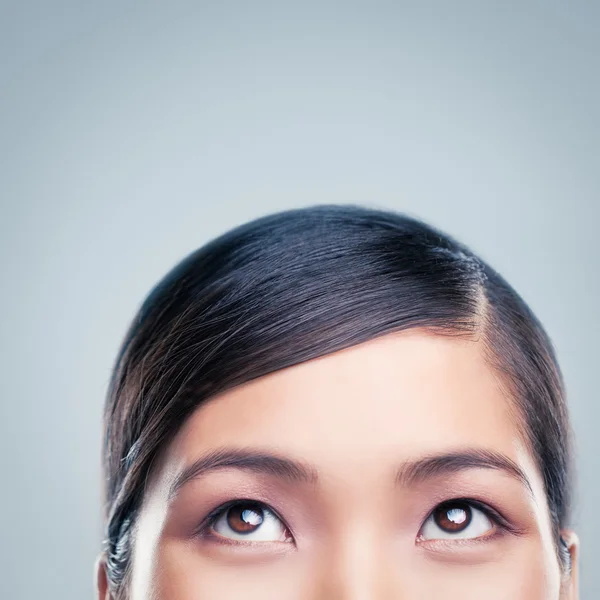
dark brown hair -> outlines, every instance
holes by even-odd
[[[567,567],[568,555],[559,535],[569,516],[571,434],[561,375],[549,337],[525,303],[497,272],[452,238],[419,221],[400,214],[354,206],[325,206],[280,212],[240,226],[192,253],[168,273],[148,295],[124,338],[111,379],[105,409],[104,465],[106,481],[106,561],[111,590],[118,598],[126,596],[136,516],[152,464],[190,414],[208,398],[234,386],[275,371],[390,333],[411,328],[424,328],[443,335],[482,336],[491,363],[500,373],[512,397],[521,428],[543,477],[560,559]]]

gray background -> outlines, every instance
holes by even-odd
[[[2,598],[71,600],[93,597],[92,566],[101,541],[100,474],[101,407],[113,359],[131,317],[150,288],[174,263],[212,237],[248,219],[276,210],[323,202],[355,202],[407,211],[461,238],[501,271],[537,312],[555,342],[567,382],[578,441],[580,492],[575,518],[583,548],[582,597],[600,596],[600,570],[595,569],[594,540],[600,537],[600,449],[598,392],[600,244],[598,237],[600,173],[600,3],[590,2],[304,2],[38,2],[14,2],[0,6],[1,311],[0,450],[2,472],[0,566]]]

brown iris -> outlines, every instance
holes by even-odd
[[[467,503],[461,502],[450,502],[441,505],[434,511],[433,516],[436,524],[443,530],[449,533],[455,533],[460,532],[467,528],[472,519],[472,512],[470,507]]]
[[[232,530],[239,534],[246,534],[251,533],[257,529],[264,522],[264,514],[263,510],[258,504],[248,503],[241,503],[230,508],[227,512],[227,523]]]

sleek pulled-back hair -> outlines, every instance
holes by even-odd
[[[483,340],[490,364],[498,371],[513,402],[517,422],[542,475],[555,534],[557,555],[568,570],[568,553],[561,542],[560,529],[566,526],[569,511],[571,435],[561,375],[549,337],[525,303],[500,275],[457,241],[420,221],[397,213],[352,206],[327,205],[287,211],[264,217],[234,229],[192,253],[169,272],[148,295],[125,336],[112,375],[105,408],[104,465],[106,481],[106,561],[110,589],[118,598],[126,598],[136,519],[152,464],[191,413],[210,397],[254,378],[358,344],[382,335],[411,328],[421,328],[443,335],[465,336]]]

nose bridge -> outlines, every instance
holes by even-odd
[[[394,589],[394,578],[389,562],[389,555],[382,546],[381,536],[377,536],[374,532],[365,528],[350,528],[341,534],[323,550],[323,556],[319,558],[318,574],[315,593],[310,600],[401,600],[401,596],[397,596],[400,590]]]

